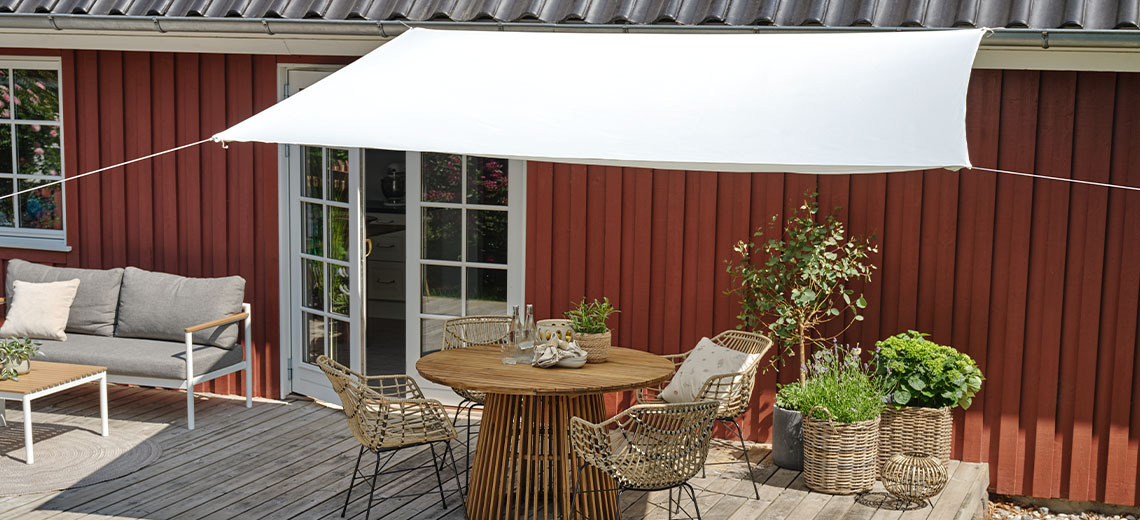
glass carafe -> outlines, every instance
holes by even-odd
[[[526,311],[521,323],[521,330],[518,336],[518,341],[519,353],[518,362],[529,364],[533,361],[534,348],[536,343],[536,335],[537,335],[533,313],[533,305],[527,304]]]
[[[504,365],[512,365],[517,364],[520,357],[519,342],[522,326],[520,319],[518,305],[514,305],[513,308],[510,328],[507,340],[501,348],[501,360]]]

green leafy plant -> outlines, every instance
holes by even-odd
[[[806,381],[800,385],[785,385],[781,391],[790,386],[802,387],[785,395],[785,399],[792,398],[789,404],[802,413],[818,419],[833,419],[838,422],[850,423],[871,420],[880,415],[884,406],[885,392],[881,381],[873,377],[869,366],[860,360],[860,347],[851,348],[835,342],[830,346],[819,349],[814,353],[810,362],[800,365]],[[817,406],[825,408],[831,413],[820,410]]]
[[[595,299],[590,303],[584,299],[576,304],[571,310],[564,313],[565,317],[571,320],[571,328],[575,333],[588,334],[601,334],[609,330],[605,323],[613,313],[621,312],[614,308],[606,297],[601,301]]]
[[[799,411],[801,408],[801,403],[803,398],[805,386],[801,384],[798,383],[794,384],[780,384],[775,399],[776,405],[786,410],[792,410]]]
[[[0,380],[11,380],[16,381],[18,378],[17,365],[29,360],[39,354],[39,343],[27,338],[13,338],[0,340]]]
[[[739,256],[734,263],[726,260],[727,269],[737,286],[727,292],[739,294],[741,307],[739,328],[756,331],[767,328],[782,348],[771,362],[777,362],[798,352],[800,359],[805,360],[809,347],[823,345],[839,336],[855,322],[864,319],[860,312],[868,305],[862,294],[856,295],[849,285],[858,280],[869,281],[875,266],[869,262],[870,254],[879,251],[871,242],[874,238],[848,237],[844,225],[833,215],[825,216],[821,222],[816,221],[819,212],[814,193],[807,193],[798,211],[789,217],[782,228],[777,216],[753,234],[757,242],[766,237],[762,243],[739,241],[734,248]],[[834,335],[821,333],[821,326],[837,318],[846,322]],[[806,381],[801,373],[801,385]]]
[[[888,402],[898,407],[906,406],[932,408],[960,406],[965,409],[971,405],[973,398],[980,389],[984,378],[981,371],[969,356],[951,347],[940,345],[925,338],[929,335],[909,330],[876,343],[872,359],[877,377],[883,380],[888,394]]]

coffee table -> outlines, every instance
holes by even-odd
[[[49,395],[93,381],[99,381],[100,389],[100,407],[102,432],[103,436],[109,436],[108,417],[106,367],[33,361],[29,372],[19,376],[17,381],[5,380],[0,382],[0,405],[7,400],[17,400],[22,401],[24,431],[27,464],[34,464],[31,406],[32,400]],[[4,407],[0,407],[0,416],[4,411]]]

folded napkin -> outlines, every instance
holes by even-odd
[[[587,353],[579,347],[575,341],[566,342],[560,339],[556,336],[552,336],[547,342],[535,347],[535,354],[531,364],[537,367],[546,368],[554,366],[564,359],[579,358],[587,357]]]

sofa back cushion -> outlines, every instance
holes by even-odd
[[[5,284],[7,302],[13,299],[13,282],[17,280],[34,283],[41,283],[79,279],[80,284],[71,306],[65,331],[74,333],[107,336],[113,335],[120,289],[123,277],[123,269],[119,268],[103,270],[54,267],[13,259],[8,262]]]
[[[128,267],[124,271],[115,336],[178,341],[184,341],[186,328],[242,312],[245,284],[245,280],[239,276],[216,278],[191,278]],[[237,343],[240,322],[194,332],[193,343],[230,348]]]

